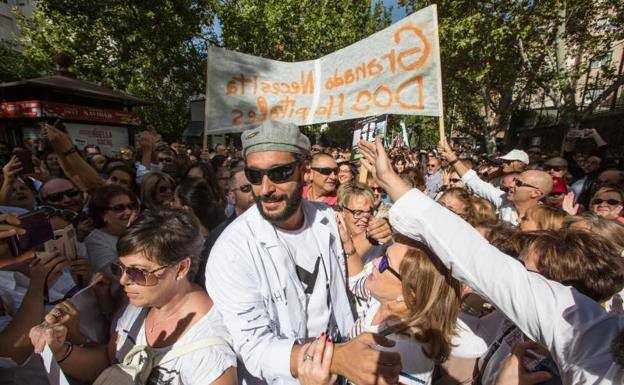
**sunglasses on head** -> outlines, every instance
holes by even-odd
[[[622,202],[616,199],[609,199],[603,200],[605,199],[595,198],[597,199],[593,199],[591,203],[594,205],[599,205],[603,203],[606,203],[611,206],[614,206],[622,204]]]
[[[140,286],[155,286],[159,281],[159,277],[155,275],[155,273],[163,270],[170,265],[164,265],[157,268],[153,270],[149,271],[134,267],[127,267],[120,263],[111,263],[111,270],[114,276],[121,278],[124,272],[132,282]]]
[[[67,198],[72,198],[76,197],[82,193],[78,190],[79,189],[73,188],[64,191],[48,195],[44,197],[44,200],[52,202],[58,202],[62,200],[64,196],[69,197]]]
[[[254,185],[258,185],[262,184],[263,177],[266,175],[271,182],[276,183],[283,183],[289,181],[293,175],[299,163],[297,160],[290,163],[279,165],[266,169],[261,169],[250,167],[245,167],[245,174],[249,182]]]
[[[386,252],[385,250],[378,265],[378,269],[379,273],[383,273],[387,270],[401,281],[402,281],[401,275],[389,265],[388,257]]]
[[[57,216],[59,216],[65,220],[69,222],[73,222],[78,215],[78,213],[68,209],[60,209],[50,206],[41,206],[37,209],[42,211],[50,218]]]
[[[108,207],[108,211],[109,210],[116,213],[120,213],[126,210],[133,211],[137,210],[138,208],[138,203],[136,202],[131,202],[127,204],[119,204]]]
[[[333,172],[336,176],[338,173],[339,169],[338,167],[334,168],[328,167],[311,167],[311,169],[318,172],[323,175],[328,176],[332,174]]]

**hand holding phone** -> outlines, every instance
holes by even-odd
[[[20,227],[26,231],[22,234],[17,234],[9,238],[9,250],[13,256],[18,256],[43,244],[54,237],[53,231],[48,216],[42,211],[34,211],[22,215],[18,217],[20,222]]]
[[[22,166],[20,161],[18,157],[14,155],[9,161],[3,168],[3,174],[4,178],[7,182],[15,180],[16,176],[23,172]]]
[[[14,156],[18,158],[21,168],[20,174],[34,174],[35,170],[34,165],[32,158],[33,155],[29,149],[25,149],[23,150],[17,150],[13,152]]]

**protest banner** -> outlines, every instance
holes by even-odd
[[[440,116],[442,110],[439,48],[436,5],[432,5],[408,16],[389,27],[347,47],[315,60],[292,63],[271,60],[212,47],[208,55],[204,135],[231,132],[238,132],[267,120],[275,120],[304,125],[387,114]]]

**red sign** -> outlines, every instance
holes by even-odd
[[[83,106],[44,101],[34,100],[32,101],[4,102],[0,104],[0,118],[24,118],[57,117],[66,120],[86,121],[118,124],[127,125],[136,125],[140,124],[140,120],[139,116],[136,112],[132,112],[110,109]]]

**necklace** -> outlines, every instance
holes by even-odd
[[[168,320],[172,317],[179,312],[180,308],[177,309],[179,310],[177,310],[163,319],[157,322],[153,322],[150,328],[149,329],[149,333],[152,334],[156,326]]]

